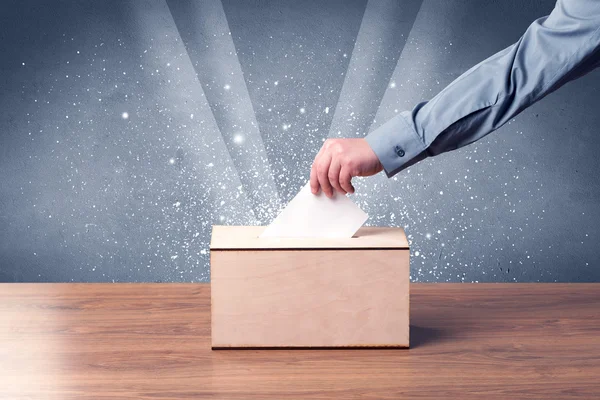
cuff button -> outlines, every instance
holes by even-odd
[[[405,151],[399,146],[395,146],[395,151],[396,153],[399,157],[403,157],[405,155]]]

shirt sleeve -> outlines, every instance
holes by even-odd
[[[464,73],[429,101],[417,104],[412,111],[403,111],[367,135],[366,140],[378,157],[388,178],[422,159],[459,148],[478,140],[497,129],[526,108],[568,82],[587,73],[600,65],[600,0],[559,0],[551,14],[534,21],[516,43],[481,62]]]

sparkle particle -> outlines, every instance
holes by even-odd
[[[233,140],[235,144],[241,144],[243,143],[245,139],[243,134],[237,133],[239,134],[235,134]]]
[[[121,116],[123,120],[124,118],[125,120],[129,118],[129,116],[128,112],[123,112]]]

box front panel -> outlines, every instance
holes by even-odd
[[[409,250],[333,250],[237,251],[211,251],[212,335],[212,347],[323,347],[354,346],[408,346],[409,332]]]

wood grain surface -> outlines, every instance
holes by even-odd
[[[399,399],[600,399],[600,284],[518,284],[411,284],[411,349],[277,350],[236,350],[214,351],[210,349],[210,288],[207,284],[0,284],[0,399],[187,399],[191,398],[236,399]]]

